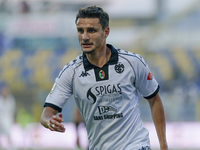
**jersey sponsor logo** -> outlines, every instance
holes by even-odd
[[[118,119],[123,118],[123,113],[118,113],[120,114],[106,115],[93,116],[93,119],[97,121],[101,120],[110,119]]]
[[[110,111],[118,112],[117,111],[117,109],[111,106],[98,106],[99,112],[100,115],[104,113],[106,113]]]
[[[122,96],[117,94],[112,94],[114,95],[106,96],[104,97],[106,98],[98,100],[98,103],[105,102],[113,102],[118,100],[122,100]]]
[[[116,84],[115,86],[115,84],[111,85],[112,84],[101,86],[91,87],[87,92],[87,97],[90,102],[91,100],[91,104],[94,104],[95,103],[98,96],[108,96],[113,99],[114,98],[118,96],[120,95],[118,94],[122,94],[122,90],[120,86],[120,83]]]
[[[122,63],[119,63],[115,65],[115,71],[120,74],[123,72],[125,67],[124,66]]]
[[[91,91],[92,88],[90,88],[87,93],[87,97],[89,101],[90,100],[92,99],[94,101],[90,104],[94,104],[96,101],[96,97]]]
[[[105,72],[102,70],[100,70],[99,73],[99,77],[102,79],[106,78],[105,77]]]
[[[90,74],[86,71],[84,72],[83,70],[81,74],[79,77],[85,77],[89,75],[90,77]]]
[[[152,72],[149,72],[147,78],[147,80],[152,80],[153,78],[152,74],[150,73]]]
[[[50,94],[52,94],[56,86],[56,84],[55,82],[50,92]]]

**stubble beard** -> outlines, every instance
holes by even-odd
[[[94,53],[95,49],[93,49],[93,50],[85,52],[83,53],[87,54],[91,54]]]

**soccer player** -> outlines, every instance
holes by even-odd
[[[56,114],[62,111],[63,106],[69,97],[73,94],[78,108],[85,122],[89,141],[89,150],[150,150],[151,148],[147,129],[144,128],[140,116],[140,112],[138,106],[138,94],[140,93],[148,100],[151,110],[153,120],[156,128],[161,150],[167,150],[168,148],[166,139],[165,118],[164,110],[161,99],[159,95],[159,86],[149,69],[143,58],[139,55],[121,49],[117,49],[113,46],[109,44],[106,44],[106,39],[109,35],[110,31],[109,24],[109,16],[102,8],[95,6],[89,6],[91,7],[81,8],[78,13],[75,21],[77,29],[79,42],[83,53],[65,66],[56,79],[54,85],[45,102],[43,112],[41,116],[41,124],[52,131],[65,132],[65,128],[63,125],[62,113]]]

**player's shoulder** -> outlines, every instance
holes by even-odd
[[[70,68],[74,69],[81,64],[82,64],[83,60],[82,54],[80,55],[79,55],[74,59],[70,61],[67,65],[65,65],[63,69],[66,68]]]
[[[63,72],[70,72],[70,73],[74,72],[74,71],[78,66],[82,65],[83,61],[83,59],[82,55],[78,55],[75,59],[71,60],[68,64],[65,65],[59,74],[59,79],[61,77],[63,73],[66,74]]]
[[[140,63],[146,66],[146,63],[144,59],[141,55],[136,53],[132,53],[132,52],[121,49],[116,50],[118,51],[119,58],[120,56],[121,58],[131,62],[132,64],[135,63],[133,64],[137,63]]]

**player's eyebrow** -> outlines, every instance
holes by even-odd
[[[86,27],[86,29],[97,29],[99,27]],[[77,29],[83,29],[83,27],[77,27]]]
[[[77,31],[79,29],[84,29],[81,27],[77,27]]]
[[[98,29],[98,27],[86,27],[86,29],[85,30],[88,31],[97,31]],[[84,31],[84,30],[85,29],[81,27],[77,27],[77,31]]]

